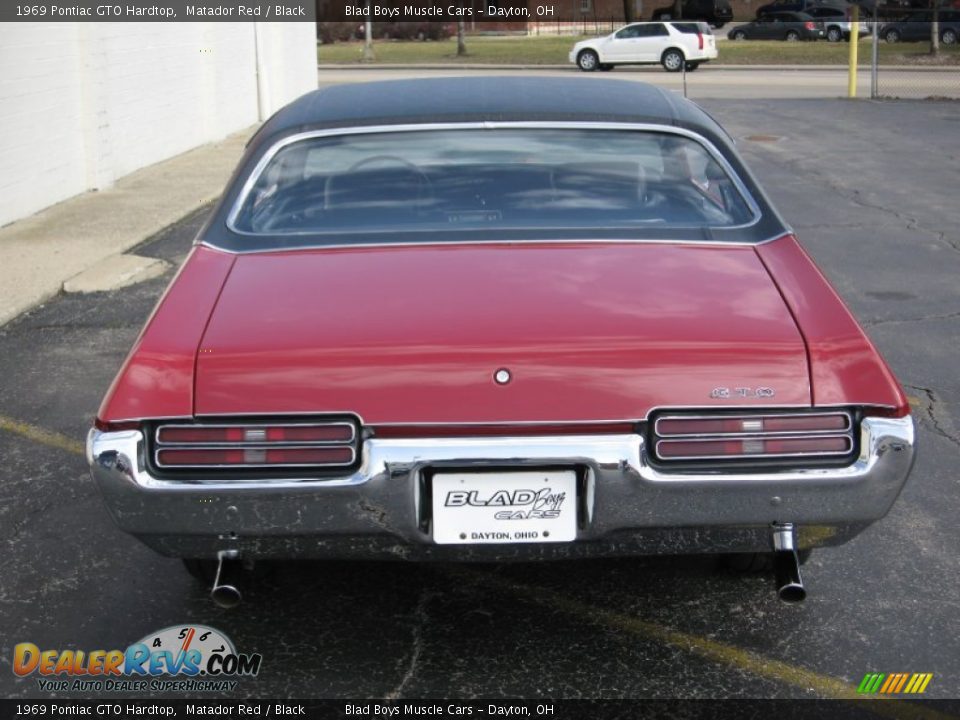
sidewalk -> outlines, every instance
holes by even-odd
[[[218,197],[255,128],[248,128],[217,143],[204,146],[128,175],[107,190],[85,193],[0,229],[0,326],[34,306],[56,295],[64,288],[86,291],[125,285],[132,279],[143,279],[166,269],[155,262],[121,254],[206,203]]]

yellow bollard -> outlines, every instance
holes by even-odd
[[[857,92],[858,49],[859,43],[859,18],[860,10],[859,5],[854,4],[851,9],[850,21],[849,52],[848,83],[848,98],[856,98]]]

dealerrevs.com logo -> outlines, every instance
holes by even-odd
[[[201,625],[181,625],[169,627],[147,636],[123,650],[73,650],[43,649],[30,642],[19,643],[14,648],[13,672],[20,677],[36,676],[40,691],[130,692],[147,691],[230,691],[236,688],[239,678],[257,676],[263,657],[258,653],[238,653],[233,643],[225,634],[214,628]]]

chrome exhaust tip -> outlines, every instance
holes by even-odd
[[[795,529],[792,523],[775,523],[773,528],[774,568],[778,596],[782,601],[790,603],[800,603],[806,598],[806,592],[800,572],[800,565],[796,547]]]
[[[237,607],[242,600],[242,594],[240,588],[240,577],[242,569],[239,550],[223,550],[218,552],[218,562],[217,571],[211,591],[210,596],[214,603],[223,609],[231,609]]]

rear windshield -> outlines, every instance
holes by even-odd
[[[696,140],[672,133],[629,130],[557,129],[457,129],[359,134],[308,138],[286,146],[274,155],[232,217],[231,226],[237,231],[261,235],[381,232],[575,228],[730,227],[753,221],[753,211],[722,164]]]
[[[686,34],[694,34],[713,35],[712,30],[707,23],[697,22],[682,23],[680,22],[674,22],[673,26],[679,31]]]

